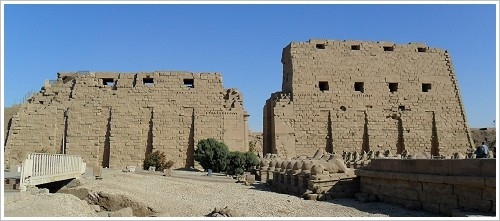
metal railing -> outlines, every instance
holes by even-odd
[[[84,172],[85,174],[86,164],[80,156],[60,154],[32,153],[31,152],[23,163],[21,174],[20,185],[21,191],[25,191],[27,186],[32,186],[52,182],[80,177]]]

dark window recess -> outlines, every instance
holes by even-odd
[[[39,101],[39,104],[44,104],[44,101]]]
[[[394,47],[392,46],[385,46],[383,47],[384,51],[394,51]]]
[[[319,49],[325,49],[325,44],[316,44],[316,48]]]
[[[428,92],[432,89],[432,85],[429,83],[423,83],[422,86],[422,92]]]
[[[418,47],[417,50],[419,52],[426,52],[427,49],[422,47]]]
[[[329,85],[327,81],[320,81],[319,83],[319,87],[320,91],[328,91],[329,89]]]
[[[354,86],[355,90],[356,91],[360,91],[358,92],[364,93],[364,82],[355,82]]]
[[[190,88],[194,88],[194,79],[184,79],[183,82],[184,82],[184,86]]]
[[[143,84],[147,86],[153,86],[154,84],[154,78],[143,78]]]
[[[341,106],[340,108],[342,111],[346,111],[346,107],[345,106]]]
[[[360,50],[360,45],[351,45],[351,50]]]
[[[404,111],[405,110],[405,106],[401,106],[403,105],[399,106],[399,108],[397,108],[401,111]]]
[[[390,92],[397,92],[398,88],[398,83],[389,83],[389,88]]]
[[[108,86],[114,86],[114,79],[112,78],[103,78],[102,81],[103,85]]]

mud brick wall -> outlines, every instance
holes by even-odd
[[[217,73],[202,73],[158,71],[134,73],[100,72],[78,72],[58,73],[57,80],[45,82],[41,90],[19,106],[19,110],[12,118],[6,142],[6,165],[19,163],[25,158],[27,153],[40,151],[81,155],[88,164],[105,167],[120,168],[133,165],[141,167],[146,154],[156,150],[165,152],[167,159],[175,161],[175,168],[194,166],[193,154],[197,142],[202,139],[214,138],[225,142],[231,151],[248,151],[248,129],[247,120],[249,116],[243,108],[243,96],[236,88],[223,88],[221,75]]]
[[[362,192],[376,194],[379,200],[390,203],[399,204],[409,209],[420,209],[432,212],[444,214],[450,216],[454,208],[472,211],[479,211],[489,213],[496,213],[496,164],[495,159],[472,159],[450,160],[423,160],[372,159],[370,165],[362,169],[358,169],[355,173],[360,179],[360,187]]]
[[[272,94],[265,104],[263,122],[264,153],[275,153],[288,156],[311,155],[318,148],[324,148],[327,152],[358,151],[381,151],[390,150],[395,154],[406,150],[411,153],[426,152],[436,156],[442,155],[449,156],[456,152],[464,152],[472,145],[472,141],[464,112],[459,90],[450,55],[446,50],[428,47],[421,43],[397,44],[388,42],[348,41],[313,39],[306,42],[293,42],[284,48],[282,54],[283,73],[282,90]]]
[[[9,134],[7,133],[10,127],[12,117],[18,112],[19,108],[19,106],[17,105],[13,105],[12,107],[8,107],[4,108],[4,144],[4,146],[7,139],[8,139],[7,135]]]

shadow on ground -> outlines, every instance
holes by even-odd
[[[357,210],[373,214],[383,214],[392,217],[446,217],[441,214],[433,213],[425,211],[409,210],[402,206],[394,204],[390,204],[382,202],[371,202],[363,203],[353,198],[339,198],[337,199],[329,200],[324,202],[334,203],[335,204],[353,208],[357,209]],[[386,205],[390,205],[389,207]]]

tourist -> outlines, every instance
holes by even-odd
[[[489,147],[485,144],[487,143],[483,141],[481,146],[483,151],[484,158],[488,158],[489,156]]]
[[[474,153],[476,157],[474,158],[486,158],[487,155],[484,148],[484,141],[483,144],[479,146],[477,146],[476,151]]]

